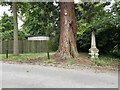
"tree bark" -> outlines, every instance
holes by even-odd
[[[76,22],[75,17],[74,6],[74,2],[60,2],[60,32],[59,47],[57,52],[57,56],[61,58],[62,59],[76,58],[78,55],[78,53],[76,45]]]
[[[14,26],[14,41],[13,50],[14,48],[13,53],[14,55],[18,55],[19,54],[18,41],[18,27],[17,14],[17,7],[16,2],[13,2],[13,8],[12,6],[13,10],[13,14]]]

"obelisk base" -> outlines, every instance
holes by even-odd
[[[89,49],[89,55],[91,55],[91,58],[98,58],[99,53],[98,55],[99,50],[95,47],[93,47]]]

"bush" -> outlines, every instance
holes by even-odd
[[[9,31],[2,32],[0,33],[1,35],[2,40],[13,40],[13,30],[9,30]],[[19,40],[21,40],[26,39],[29,35],[23,30],[18,30],[18,36]]]

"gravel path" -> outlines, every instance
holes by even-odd
[[[5,63],[3,64],[2,65],[2,71],[0,68],[0,72],[2,72],[2,85],[3,88],[118,88],[118,76],[117,72],[115,73],[110,73],[100,72],[98,73],[91,69],[81,69],[77,70],[73,69],[67,69],[54,67],[46,66],[48,67],[36,65],[20,64],[9,64]]]

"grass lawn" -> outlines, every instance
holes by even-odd
[[[27,53],[23,54],[19,54],[18,56],[11,54],[9,54],[8,58],[6,58],[6,54],[0,54],[0,58],[1,57],[3,61],[6,60],[14,60],[19,61],[31,59],[35,59],[41,57],[45,57],[46,56],[47,58],[47,53]],[[50,55],[55,53],[51,52]]]
[[[80,55],[90,61],[91,64],[99,66],[112,66],[117,67],[118,65],[119,63],[120,65],[120,58],[117,58],[110,55],[100,55],[99,58],[95,59],[91,59],[89,55],[87,54],[89,53],[80,53]]]
[[[110,56],[105,56],[103,55],[101,56],[97,59],[93,59],[91,62],[96,65],[99,66],[103,66],[116,65],[119,63],[120,63],[120,59],[118,58],[117,58]]]
[[[47,53],[24,53],[26,54],[21,54],[17,56],[13,55],[14,54],[9,54],[9,59],[8,57],[7,59],[5,54],[0,54],[0,58],[1,57],[3,61],[14,61],[12,62],[16,61],[15,62],[17,61],[26,62],[30,63],[29,62],[33,63],[36,62],[41,62],[42,61],[44,63],[50,63],[57,62],[57,60],[56,60],[53,58],[52,58],[48,60],[47,57]],[[100,55],[98,59],[90,59],[88,55],[88,53],[80,53],[80,60],[83,60],[84,62],[84,58],[85,59],[93,65],[100,66],[117,66],[118,64],[119,62],[120,64],[120,59],[118,58],[112,57],[114,56]],[[81,64],[81,62],[77,63],[79,62],[76,62],[71,64]],[[70,60],[66,61],[65,63],[70,64],[72,63],[68,61]],[[50,55],[52,55],[56,52],[51,52]]]

